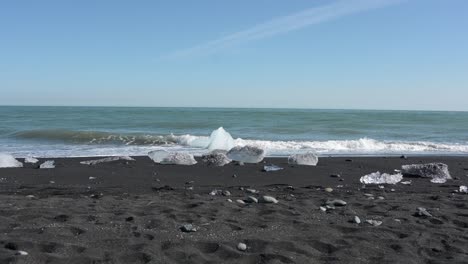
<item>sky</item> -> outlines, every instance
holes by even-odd
[[[225,1],[213,0],[188,1],[184,0],[159,1],[155,0],[124,1],[116,0],[40,0],[0,1],[0,105],[166,106],[223,107],[270,107],[293,108],[447,110],[468,111],[468,0],[296,0],[292,1],[248,0]]]

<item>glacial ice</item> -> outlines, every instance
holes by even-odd
[[[38,162],[39,162],[39,160],[33,157],[26,157],[24,161],[25,163],[29,163],[34,164]]]
[[[216,130],[213,131],[210,136],[210,142],[208,146],[206,147],[210,150],[224,150],[228,151],[234,147],[234,140],[230,134],[221,127]]]
[[[49,160],[45,161],[45,162],[41,164],[39,168],[42,169],[51,169],[55,168],[55,162],[52,160]]]
[[[114,157],[109,157],[95,160],[91,160],[85,161],[80,162],[80,164],[87,165],[97,165],[95,164],[110,162],[120,160],[134,161],[134,159],[128,156],[116,156]]]
[[[432,178],[431,181],[433,183],[446,183],[447,179],[451,179],[447,164],[441,163],[428,163],[426,164],[422,164],[402,165],[402,171],[403,175],[413,176],[417,176],[425,178]]]
[[[176,152],[174,153],[170,153],[167,157],[163,158],[160,164],[173,165],[193,165],[197,163],[197,162],[192,154],[181,152]]]
[[[168,152],[164,150],[156,150],[154,151],[150,151],[148,154],[149,158],[153,160],[155,163],[159,163],[171,154],[171,153]]]
[[[399,182],[403,179],[403,175],[401,173],[391,174],[384,173],[382,174],[378,171],[373,173],[363,176],[360,178],[360,182],[364,184],[395,184]]]
[[[208,164],[206,165],[215,166],[223,166],[230,163],[231,161],[227,156],[225,151],[214,150],[216,151],[212,151],[212,152],[202,156],[203,163],[204,162]]]
[[[459,186],[459,192],[462,193],[468,193],[468,187],[463,185],[461,186]]]
[[[263,171],[268,172],[278,171],[283,169],[283,168],[273,164],[269,164],[271,165],[265,165],[263,169]]]
[[[265,152],[264,150],[254,146],[247,146],[249,145],[242,147],[238,146],[233,148],[227,153],[227,157],[231,159],[239,162],[250,163],[258,163],[262,161],[265,156]]]
[[[10,168],[19,167],[23,167],[23,164],[14,158],[12,155],[8,154],[0,153],[0,168]]]
[[[301,154],[296,154],[289,156],[288,161],[289,164],[296,165],[303,165],[316,166],[318,162],[318,156],[315,154],[311,152],[307,152],[309,153]]]

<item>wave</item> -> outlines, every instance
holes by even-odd
[[[322,154],[405,154],[409,153],[426,154],[468,154],[468,142],[464,143],[440,143],[420,141],[386,141],[367,138],[344,140],[299,141],[259,140],[238,138],[234,140],[234,145],[238,146],[253,145],[265,149],[268,155],[287,155],[293,153],[312,151]],[[91,145],[131,146],[133,151],[139,148],[142,150],[151,147],[167,147],[198,152],[204,151],[210,143],[210,137],[206,136],[187,135],[155,135],[139,133],[115,133],[95,131],[46,130],[33,130],[31,131],[16,132],[13,136],[18,139],[27,139],[37,141],[45,140],[69,144],[82,145]]]

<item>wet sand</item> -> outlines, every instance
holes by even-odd
[[[263,163],[241,166],[230,164],[223,167],[210,167],[201,162],[193,166],[158,165],[146,157],[136,157],[136,161],[118,161],[90,166],[78,163],[89,158],[56,159],[56,169],[38,169],[30,165],[23,168],[0,169],[0,263],[468,263],[468,195],[454,192],[461,185],[468,185],[468,157],[411,157],[404,159],[397,157],[343,157],[321,158],[316,167],[288,165],[285,157],[265,160],[285,169],[275,172],[262,172]],[[403,164],[442,162],[448,164],[453,179],[443,184],[433,184],[428,179],[408,178],[412,185],[363,185],[358,181],[361,176],[375,171],[392,172]],[[271,195],[280,201],[276,204],[255,203],[241,204],[235,201],[252,196],[257,197]],[[348,205],[324,212],[319,209],[326,200],[343,199]],[[188,222],[196,228],[196,232],[181,232],[180,227]],[[418,207],[424,207],[433,217],[414,215]],[[230,192],[230,196],[209,194],[215,189]],[[380,226],[369,225],[365,220],[383,221]],[[239,242],[247,244],[247,250],[241,251],[236,248]],[[248,192],[248,187],[260,192],[253,194]],[[27,252],[26,256],[18,255],[19,250]],[[356,215],[363,223],[353,222]],[[332,192],[325,192],[326,187],[333,188]],[[337,173],[342,177],[331,177]]]

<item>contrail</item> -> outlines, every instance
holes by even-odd
[[[221,38],[214,40],[189,48],[177,51],[166,56],[166,58],[180,58],[194,56],[200,56],[218,52],[228,47],[245,43],[278,35],[303,28],[311,25],[318,24],[342,17],[348,15],[368,10],[375,9],[402,2],[404,0],[339,0],[327,5],[312,8],[296,13],[287,16],[281,17],[256,25],[251,28],[231,34]]]

